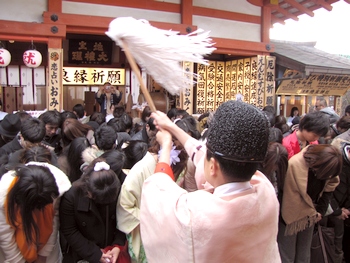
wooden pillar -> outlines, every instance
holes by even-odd
[[[48,0],[48,11],[50,12],[54,12],[61,13],[62,11],[62,0]]]
[[[269,29],[270,31],[271,23],[271,7],[269,6],[264,6],[260,9],[262,9],[261,14],[261,42],[265,42],[266,43],[270,42]]]
[[[193,0],[182,0],[181,3],[181,23],[184,24],[192,25],[193,7]]]

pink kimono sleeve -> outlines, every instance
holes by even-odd
[[[184,147],[189,156],[190,161],[194,164],[195,168],[195,173],[194,175],[196,183],[198,190],[203,189],[209,189],[214,188],[206,181],[204,173],[204,160],[206,157],[206,147],[205,142],[202,142],[197,140],[193,138],[191,138],[186,141]]]

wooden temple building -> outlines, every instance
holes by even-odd
[[[209,31],[217,50],[207,58],[210,64],[206,66],[183,62],[184,69],[196,73],[200,76],[196,84],[188,86],[182,96],[172,98],[144,72],[141,73],[157,107],[165,111],[172,106],[180,107],[187,110],[190,114],[198,114],[214,110],[224,101],[234,99],[239,95],[245,101],[261,108],[267,105],[273,106],[296,103],[304,104],[303,112],[307,111],[308,99],[314,100],[315,96],[342,96],[350,85],[345,76],[350,76],[350,65],[323,65],[331,68],[344,67],[344,71],[312,71],[308,70],[308,63],[301,62],[302,56],[310,56],[307,52],[295,58],[285,50],[289,48],[269,39],[269,31],[274,23],[283,23],[288,19],[298,20],[298,16],[302,14],[313,16],[313,11],[321,8],[331,11],[334,0],[184,0],[39,0],[29,1],[14,0],[3,2],[0,12],[0,97],[3,103],[3,111],[11,112],[19,110],[40,111],[45,109],[70,110],[77,103],[84,103],[88,114],[97,109],[93,93],[106,81],[111,81],[124,93],[123,102],[131,112],[132,106],[142,103],[139,85],[134,73],[131,69],[123,51],[105,35],[109,24],[114,18],[128,16],[149,21],[151,25],[161,29],[177,31],[181,34],[187,34],[199,28]],[[308,79],[311,75],[328,73],[341,77],[342,89],[338,92],[332,92],[335,86],[328,85],[328,94],[315,88],[312,93],[306,92],[307,88],[291,88],[295,83],[285,83],[299,79]],[[34,49],[42,54],[42,63],[37,67],[27,67],[23,61],[23,52]],[[7,66],[1,65],[1,49],[6,49],[11,55],[11,61]],[[339,108],[341,99],[335,99],[335,106]],[[350,0],[344,1],[350,4]]]

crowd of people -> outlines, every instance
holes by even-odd
[[[151,112],[147,105],[139,118],[133,118],[119,104],[122,94],[107,82],[95,95],[102,110],[87,117],[82,104],[76,104],[71,111],[48,110],[35,119],[24,112],[6,114],[0,123],[0,262],[34,262],[38,263],[73,262],[131,263],[140,262],[240,262],[316,262],[312,253],[312,242],[318,225],[334,229],[332,256],[335,262],[350,262],[349,248],[350,244],[350,182],[348,178],[350,167],[350,116],[337,116],[322,99],[317,101],[314,112],[299,117],[299,109],[294,106],[288,119],[283,116],[276,116],[274,108],[268,106],[262,110],[240,101],[229,101],[221,104],[216,111],[203,114],[196,119],[184,110],[173,108],[167,112]]]

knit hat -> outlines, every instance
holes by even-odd
[[[20,130],[21,126],[21,122],[19,116],[16,114],[9,113],[11,114],[7,114],[1,122],[0,125],[0,134],[7,137],[13,137],[13,138],[17,135]]]
[[[261,162],[264,160],[266,153],[268,144],[269,132],[269,123],[264,113],[254,106],[240,101],[227,101],[219,106],[214,115],[214,118],[209,128],[208,135],[207,146],[208,150],[212,152],[218,157],[238,162]]]

